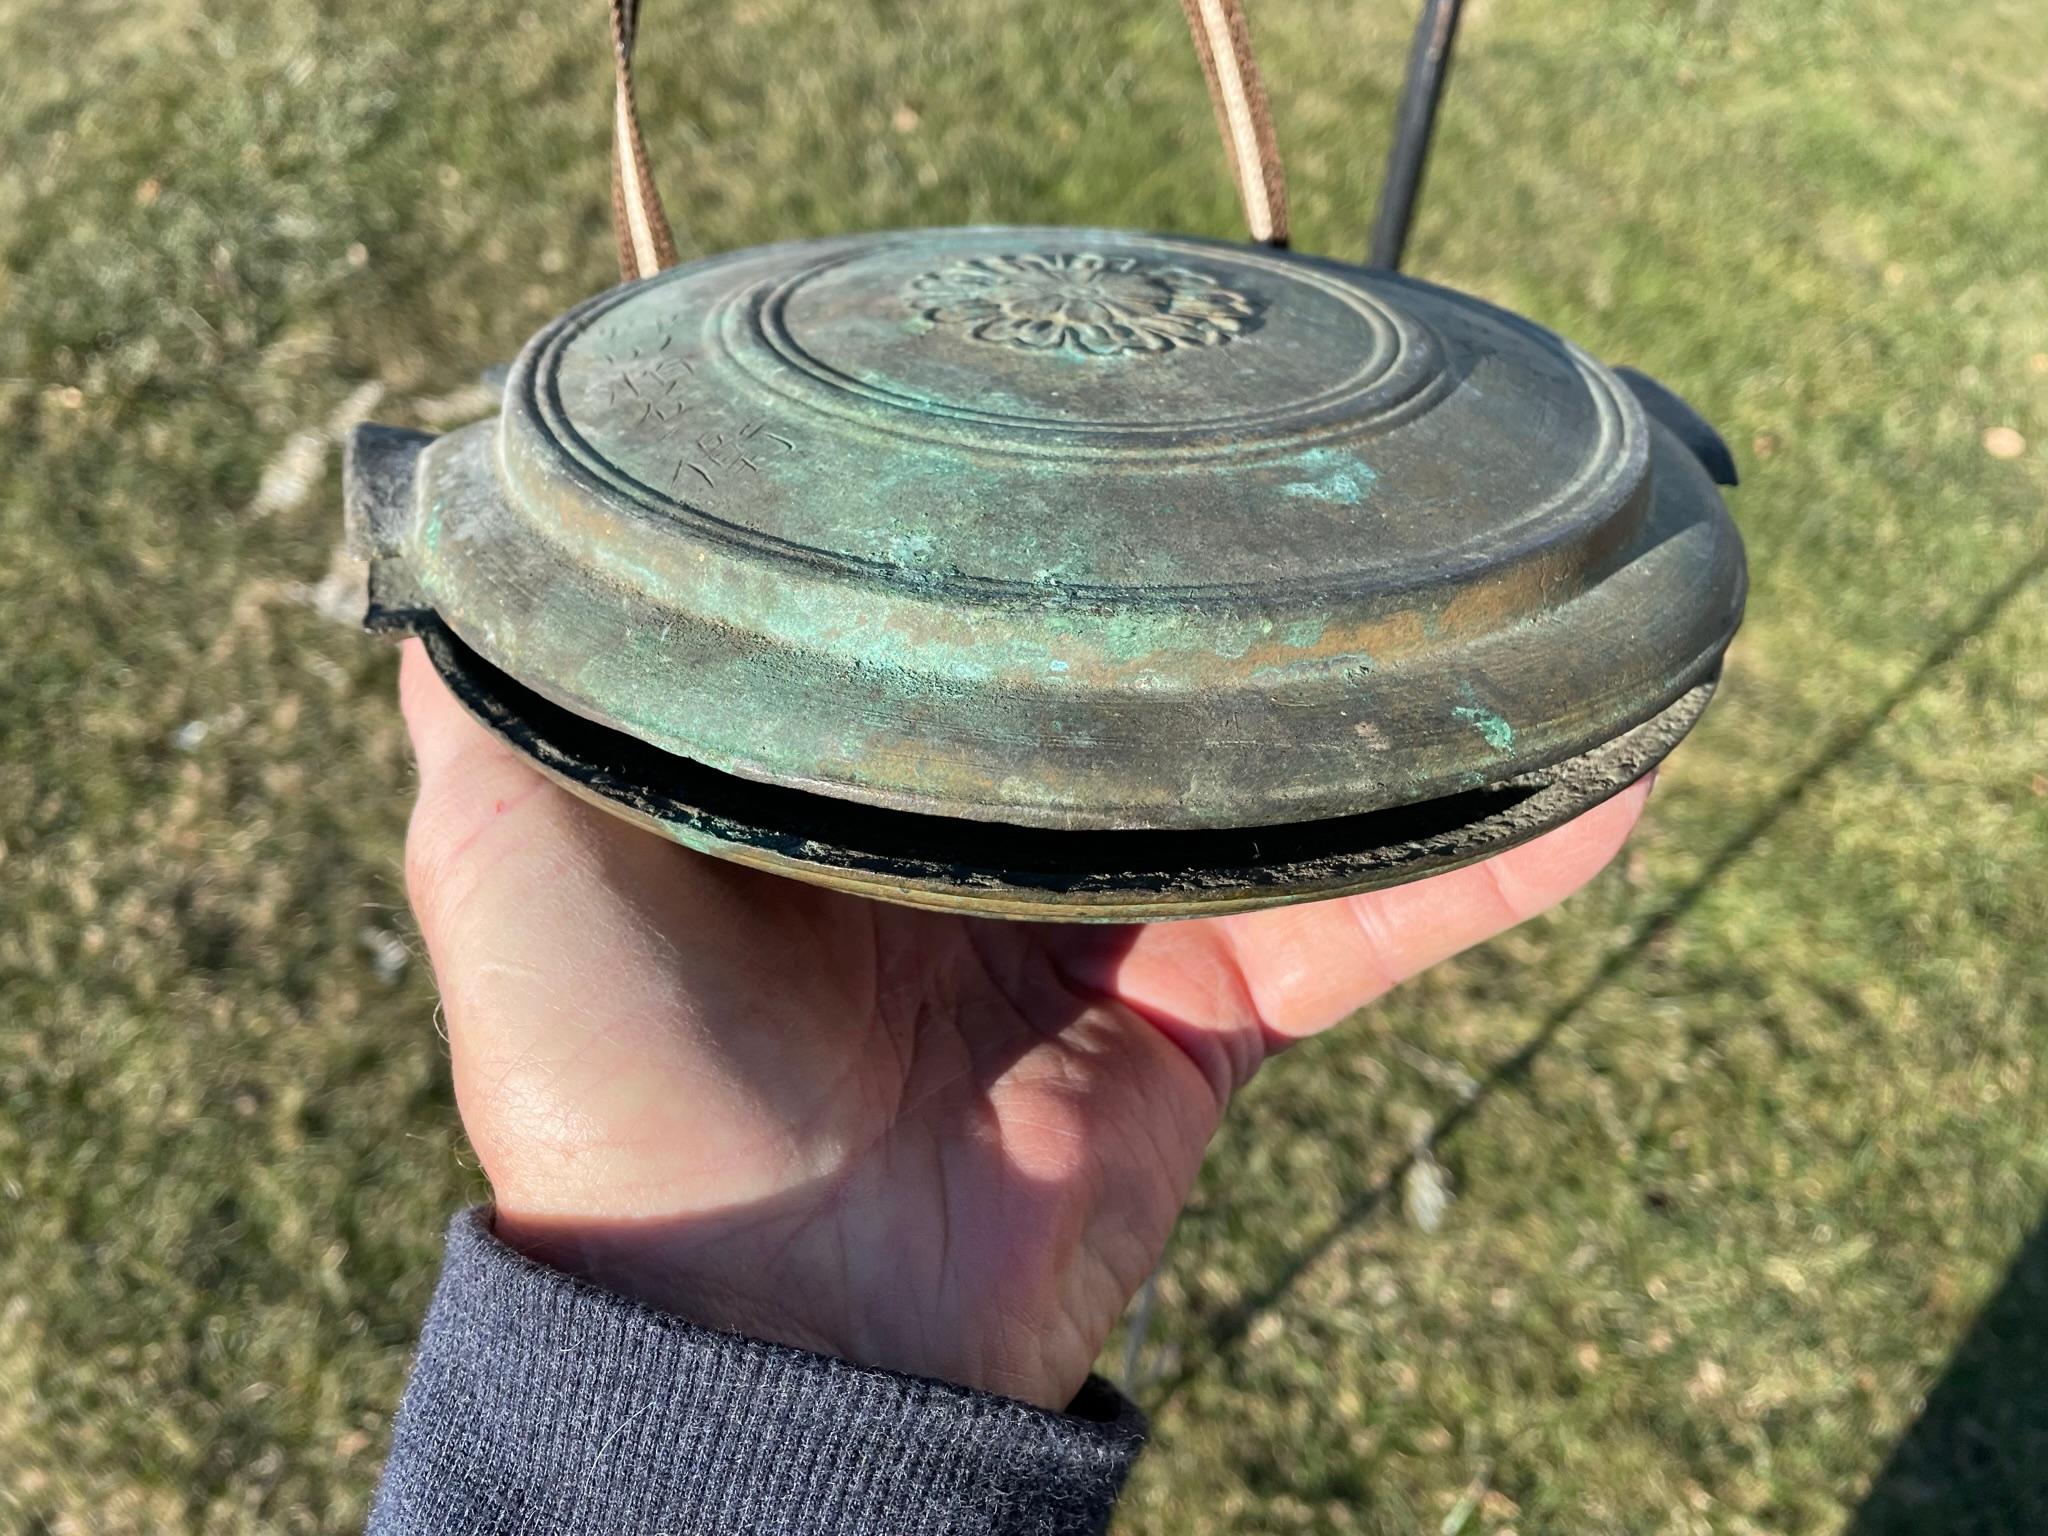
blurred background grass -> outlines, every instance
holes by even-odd
[[[1133,1371],[1158,1427],[1121,1527],[1132,1532],[2015,1532],[2048,1526],[2047,1091],[2035,1062],[2048,1030],[2048,457],[2048,8],[2021,0],[1471,0],[1410,267],[1518,308],[1688,394],[1735,444],[1755,592],[1720,703],[1670,768],[1633,850],[1567,911],[1446,968],[1274,1068],[1241,1103],[1174,1243]],[[389,652],[349,631],[334,434],[359,416],[441,427],[490,408],[470,382],[558,309],[613,280],[605,174],[608,77],[597,5],[0,0],[0,1340],[0,1530],[345,1532],[362,1520],[449,1210],[477,1194],[396,869],[409,785]],[[647,20],[642,101],[687,253],[854,228],[987,220],[1105,222],[1229,235],[1236,215],[1179,15],[1161,0],[656,1]],[[1261,0],[1255,11],[1306,250],[1361,250],[1412,11],[1358,0]]]

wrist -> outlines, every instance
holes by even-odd
[[[487,1214],[469,1211],[451,1225],[447,1259],[397,1426],[372,1531],[425,1536],[515,1513],[521,1529],[558,1531],[632,1528],[877,1530],[1022,1536],[1100,1531],[1145,1433],[1136,1409],[1097,1382],[1064,1414],[1045,1414],[935,1381],[882,1372],[693,1326],[543,1265],[493,1235]]]
[[[772,1294],[778,1289],[767,1276],[743,1291],[694,1258],[716,1240],[695,1222],[645,1223],[581,1220],[519,1212],[500,1205],[493,1209],[491,1231],[508,1247],[555,1270],[699,1326],[842,1359],[857,1360],[855,1351],[787,1308],[788,1296]],[[862,1364],[901,1369],[888,1360],[859,1360]]]
[[[903,1287],[901,1270],[891,1270],[881,1291],[864,1290],[849,1277],[844,1254],[835,1243],[806,1257],[802,1231],[768,1231],[711,1216],[642,1221],[531,1212],[499,1204],[491,1217],[491,1231],[505,1246],[552,1269],[700,1327],[868,1367],[1005,1397],[1053,1412],[1064,1412],[1087,1376],[1088,1359],[1079,1359],[1070,1378],[1050,1372],[1035,1334],[1023,1349],[1005,1348],[983,1307],[952,1313],[920,1309]]]

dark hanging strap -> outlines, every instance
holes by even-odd
[[[1288,231],[1284,179],[1265,86],[1253,55],[1249,26],[1240,0],[1182,0],[1253,240],[1277,246],[1287,245]],[[676,245],[653,177],[638,121],[631,66],[640,0],[608,0],[616,76],[612,168],[613,211],[622,275],[630,281],[676,264]]]
[[[1412,41],[1394,135],[1371,236],[1369,264],[1391,270],[1399,270],[1429,151],[1436,116],[1458,26],[1461,0],[1425,0]]]

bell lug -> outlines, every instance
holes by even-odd
[[[419,456],[434,434],[366,422],[354,428],[345,446],[343,472],[345,528],[349,551],[358,558],[373,560],[398,554],[403,549],[415,512],[413,489]]]
[[[416,511],[415,484],[420,455],[434,434],[366,422],[353,430],[345,446],[343,477],[346,541],[350,554],[368,562],[368,601],[363,621],[365,629],[375,633],[416,634],[434,615],[405,562],[404,553]]]

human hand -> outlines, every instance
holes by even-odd
[[[915,911],[814,887],[700,855],[628,825],[552,784],[465,714],[414,640],[403,655],[402,696],[421,775],[405,860],[410,893],[443,995],[460,1113],[495,1192],[497,1233],[537,1258],[700,1323],[1059,1408],[1071,1400],[1128,1300],[1157,1261],[1227,1101],[1274,1051],[1336,1023],[1404,978],[1552,906],[1611,859],[1641,811],[1647,782],[1539,839],[1478,865],[1377,894],[1206,920],[1117,928],[1005,922]]]

